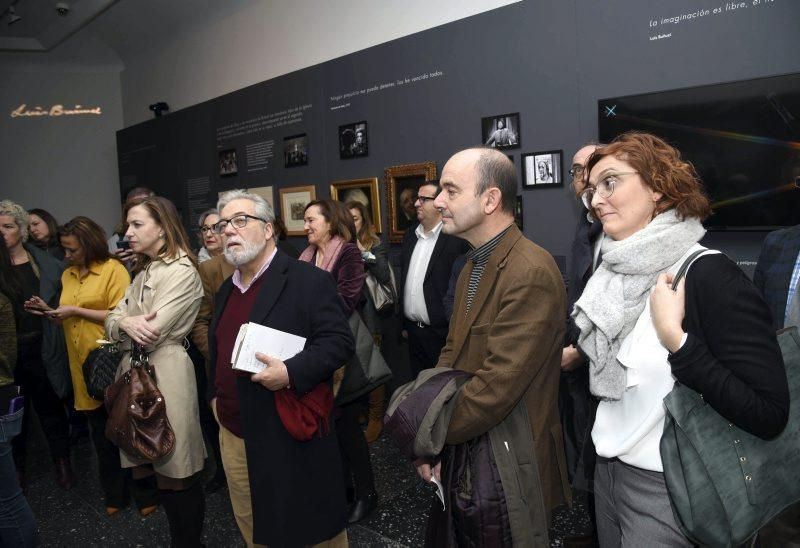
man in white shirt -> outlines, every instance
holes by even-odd
[[[419,223],[409,228],[404,237],[402,245],[402,259],[401,288],[403,299],[404,329],[407,334],[409,346],[409,361],[413,378],[423,369],[434,367],[446,339],[449,321],[443,305],[453,264],[457,257],[467,251],[468,246],[464,240],[442,233],[441,215],[432,204],[438,192],[438,181],[429,181],[420,186],[415,204]]]

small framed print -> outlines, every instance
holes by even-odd
[[[304,166],[308,164],[308,139],[306,134],[298,134],[300,135],[289,136],[284,138],[284,166],[287,168],[291,167]]]
[[[520,120],[519,113],[512,113],[482,118],[482,137],[484,145],[490,147],[500,149],[505,149],[516,148],[520,146]]]
[[[354,201],[361,202],[367,209],[370,213],[375,230],[379,233],[382,233],[381,210],[379,198],[379,187],[377,178],[369,178],[367,179],[362,179],[335,181],[331,183],[331,198],[346,203],[350,201]]]
[[[219,175],[224,177],[236,175],[238,172],[236,149],[229,149],[220,151],[218,156],[219,162]]]
[[[523,174],[523,189],[529,189],[559,187],[563,185],[562,162],[562,150],[556,150],[554,151],[549,151],[529,153],[521,155]]]
[[[367,122],[362,121],[355,123],[339,126],[339,150],[341,159],[346,159],[368,156],[368,145]]]
[[[314,185],[307,185],[305,186],[286,187],[280,189],[281,217],[286,227],[287,235],[292,236],[301,236],[305,235],[304,227],[304,212],[307,204],[316,199],[316,193]]]

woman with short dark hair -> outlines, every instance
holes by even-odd
[[[72,380],[75,410],[84,413],[88,420],[98,463],[99,480],[105,494],[105,511],[108,516],[115,516],[127,503],[131,494],[141,514],[146,517],[157,508],[157,495],[154,482],[146,479],[133,482],[130,471],[121,468],[118,449],[104,436],[108,417],[103,401],[94,399],[88,393],[83,374],[82,366],[90,352],[99,346],[98,340],[104,339],[104,322],[110,310],[114,309],[130,284],[130,277],[124,265],[108,251],[105,231],[88,217],[78,216],[66,223],[58,232],[69,264],[62,275],[62,290],[58,308],[52,308],[39,299],[30,304],[28,308],[39,311],[51,320],[60,324],[64,330]]]
[[[337,289],[347,315],[352,315],[362,298],[362,291],[366,275],[360,251],[354,242],[356,231],[352,216],[344,203],[327,199],[310,202],[305,208],[304,225],[309,245],[301,254],[300,260],[309,262],[324,270],[330,272],[337,284]],[[336,430],[345,471],[345,484],[354,486],[354,501],[347,517],[350,524],[366,518],[378,505],[368,447],[357,420],[367,400],[363,397],[353,402],[339,407],[340,415],[336,421]],[[341,381],[342,368],[334,376],[334,382]]]
[[[654,135],[636,132],[625,134],[593,153],[586,162],[587,183],[581,197],[594,218],[602,222],[601,262],[575,305],[573,316],[581,332],[577,342],[590,361],[590,389],[600,401],[591,435],[598,455],[594,481],[597,529],[601,546],[693,546],[683,535],[672,513],[659,446],[665,415],[663,400],[677,381],[703,395],[705,402],[736,426],[758,437],[769,438],[779,434],[787,422],[789,401],[786,374],[768,309],[755,287],[733,261],[713,250],[697,258],[674,292],[670,286],[676,272],[695,250],[704,250],[698,243],[705,232],[701,222],[710,212],[709,202],[693,166],[682,159],[678,151]]]

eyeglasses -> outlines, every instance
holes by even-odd
[[[236,229],[243,229],[247,224],[249,219],[251,219],[267,223],[267,220],[262,218],[245,214],[238,215],[229,219],[222,219],[213,225],[213,232],[217,234],[223,233],[229,222]]]
[[[579,177],[583,174],[585,170],[585,169],[584,165],[576,164],[572,166],[572,167],[568,172],[570,176],[574,178]]]
[[[426,202],[435,200],[436,198],[437,197],[433,197],[418,195],[417,198],[418,201],[423,204]]]
[[[592,210],[592,201],[596,192],[602,198],[608,198],[612,195],[620,177],[639,173],[635,171],[630,172],[615,172],[608,173],[598,182],[594,185],[587,185],[581,196],[584,205],[588,210]]]
[[[198,233],[202,236],[203,236],[207,233],[213,233],[214,231],[214,226],[204,225],[198,229]]]

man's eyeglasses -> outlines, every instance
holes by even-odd
[[[432,201],[436,199],[436,197],[432,197],[419,195],[418,194],[417,199],[421,204],[424,204],[425,202]]]
[[[228,219],[222,219],[213,225],[213,232],[217,234],[223,233],[229,222],[236,229],[241,229],[245,227],[250,219],[260,221],[265,223],[268,221],[262,218],[246,214],[241,214]]]
[[[579,177],[583,174],[585,170],[585,166],[578,164],[576,164],[572,166],[572,167],[568,172],[571,177],[575,178]]]
[[[602,198],[609,198],[613,193],[621,177],[638,173],[636,170],[629,172],[612,172],[608,173],[598,182],[594,185],[587,184],[587,185],[581,196],[584,205],[588,210],[592,209],[592,201],[596,192]]]

